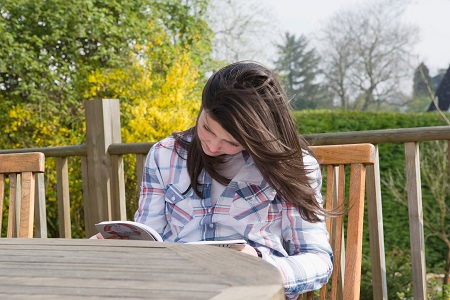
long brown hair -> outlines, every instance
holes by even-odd
[[[316,200],[315,191],[310,184],[308,176],[309,171],[305,166],[303,160],[303,151],[310,152],[306,142],[298,133],[297,127],[291,115],[289,101],[274,73],[262,65],[252,62],[238,62],[223,68],[211,76],[203,89],[201,111],[204,110],[212,119],[220,124],[251,156],[266,182],[277,191],[278,195],[298,209],[304,219],[311,222],[320,222],[319,216],[327,214]],[[230,180],[220,175],[214,168],[223,161],[223,157],[211,157],[204,153],[197,135],[197,131],[195,127],[187,131],[174,135],[180,143],[183,148],[187,148],[187,167],[191,182],[191,186],[198,195],[202,198],[201,187],[197,179],[204,168],[214,179],[226,185]],[[185,139],[186,135],[193,136],[189,141]]]

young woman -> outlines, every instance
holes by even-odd
[[[245,239],[248,243],[243,252],[260,257],[278,268],[283,278],[287,298],[295,298],[301,293],[319,288],[328,281],[332,271],[332,254],[324,221],[325,212],[322,208],[321,185],[321,173],[316,159],[311,155],[305,142],[299,134],[290,112],[289,102],[276,76],[262,65],[251,62],[239,62],[221,69],[209,79],[203,91],[201,111],[194,127],[178,133],[155,144],[148,154],[135,221],[146,224],[158,231],[166,242],[189,242],[207,240]]]
[[[283,279],[287,298],[294,299],[301,293],[319,288],[327,282],[332,272],[332,254],[324,221],[327,212],[322,209],[321,175],[318,163],[309,151],[307,144],[299,134],[290,112],[289,102],[276,76],[262,65],[251,62],[239,62],[221,69],[209,79],[203,91],[201,109],[195,127],[176,134],[153,145],[147,157],[138,208],[134,221],[148,225],[157,231],[167,242],[191,242],[209,240],[245,239],[248,245],[241,251],[262,258],[279,269]],[[92,238],[103,238],[99,233]]]

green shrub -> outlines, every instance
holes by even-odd
[[[411,113],[377,112],[340,111],[330,110],[293,111],[300,133],[304,134],[338,132],[374,130],[404,128],[439,126],[447,125],[437,113]],[[407,298],[410,294],[410,288],[405,282],[405,277],[411,277],[411,273],[404,271],[400,272],[394,271],[394,267],[390,268],[389,265],[405,268],[411,268],[410,256],[406,253],[406,249],[410,249],[410,240],[408,214],[407,207],[396,202],[390,190],[382,187],[382,206],[385,250],[387,254],[386,258],[389,299],[399,299],[397,295],[402,295]],[[380,168],[381,179],[386,178],[390,169],[393,174],[405,174],[404,144],[400,143],[396,144],[379,144]],[[434,237],[430,237],[425,240],[427,269],[436,272],[442,271],[445,260],[445,244],[440,240]],[[361,299],[372,299],[371,281],[368,226],[366,221],[364,225],[363,264],[363,276],[361,294]],[[432,201],[427,185],[422,185],[423,204],[427,205],[427,201]],[[425,227],[425,235],[428,236],[429,232]],[[389,272],[397,272],[397,275],[401,273],[400,277]],[[365,219],[367,220],[367,210]]]

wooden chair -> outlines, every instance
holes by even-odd
[[[35,181],[37,173],[43,173],[45,168],[45,158],[43,153],[37,152],[32,153],[0,154],[0,230],[2,227],[3,213],[3,209],[5,201],[5,191],[6,177],[9,177],[9,205],[7,229],[7,237],[33,238],[33,231],[35,203]]]
[[[320,299],[339,299],[352,300],[359,299],[360,291],[362,251],[362,243],[364,208],[365,182],[366,165],[375,163],[375,147],[371,144],[349,144],[345,145],[319,146],[312,146],[311,149],[321,165],[324,179],[323,187],[327,190],[323,193],[326,209],[348,210],[345,215],[327,219],[326,223],[334,256],[334,271],[328,284],[320,289]],[[299,299],[314,299],[314,292],[309,292],[300,296]],[[344,167],[349,167],[350,171],[348,186],[345,182],[346,173]],[[345,216],[347,220],[344,225]]]

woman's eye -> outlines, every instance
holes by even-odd
[[[239,144],[231,143],[229,142],[230,145],[234,147],[240,147],[240,145]]]

